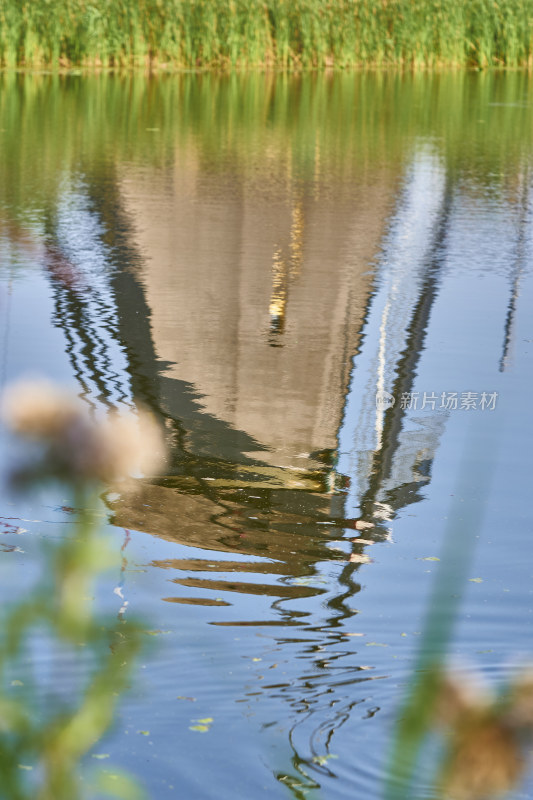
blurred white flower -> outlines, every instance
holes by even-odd
[[[13,432],[30,440],[40,446],[40,459],[33,452],[30,459],[18,469],[15,478],[22,480],[41,480],[47,477],[56,477],[75,483],[94,482],[109,483],[133,476],[154,474],[161,464],[164,454],[163,440],[159,428],[148,412],[124,415],[113,412],[101,420],[91,418],[87,409],[74,394],[45,380],[19,382],[6,390],[1,406],[3,421]]]

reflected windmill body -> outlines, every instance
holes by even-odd
[[[140,174],[121,181],[119,172],[103,203],[99,181],[93,175],[63,197],[50,224],[48,268],[56,292],[56,323],[65,329],[72,366],[89,401],[112,406],[142,404],[149,407],[165,428],[172,448],[168,474],[156,484],[146,482],[141,502],[125,497],[113,504],[116,524],[210,549],[279,558],[287,564],[287,573],[312,574],[314,561],[327,557],[325,532],[343,522],[343,477],[336,474],[333,464],[350,363],[346,356],[356,351],[371,280],[366,266],[381,239],[384,218],[376,218],[375,207],[387,208],[390,194],[385,178],[373,187],[373,203],[354,214],[339,214],[330,208],[329,239],[318,247],[315,217],[323,222],[324,210],[314,197],[287,202],[285,190],[269,206],[271,226],[264,226],[265,202],[231,175],[221,178],[233,202],[224,201],[222,210],[189,163],[156,182],[151,178],[149,191]],[[280,241],[290,257],[290,315],[285,309],[286,328],[277,332],[276,348],[271,346],[272,264],[276,264]],[[219,213],[218,229],[210,222],[211,234],[218,241],[216,265],[211,250],[202,255],[203,225]],[[335,271],[323,261],[321,247],[338,251]],[[242,230],[232,228],[234,219],[248,219]],[[216,589],[208,577],[200,588]],[[90,269],[83,256],[93,254]],[[193,253],[198,265],[190,268]]]
[[[417,490],[431,478],[429,468],[444,419],[438,414],[415,432],[404,430],[405,408],[391,408],[392,422],[376,408],[375,393],[398,382],[405,391],[411,384],[437,280],[433,259],[447,196],[440,164],[423,152],[413,164],[397,201],[394,221],[385,235],[385,216],[376,220],[376,207],[389,208],[391,188],[377,183],[369,205],[342,215],[306,196],[269,204],[272,224],[260,226],[265,204],[231,176],[222,177],[231,200],[221,209],[188,165],[158,183],[133,174],[124,182],[117,173],[112,219],[129,220],[129,241],[135,243],[127,264],[115,260],[124,231],[111,226],[89,185],[85,199],[66,200],[67,221],[58,210],[56,249],[69,258],[69,223],[87,231],[91,247],[102,253],[101,279],[72,287],[51,270],[57,290],[58,314],[71,343],[69,351],[82,387],[98,386],[106,403],[148,404],[165,428],[172,446],[170,467],[165,478],[146,482],[136,499],[125,493],[109,501],[115,525],[145,531],[193,549],[195,556],[153,562],[172,576],[165,602],[212,607],[217,626],[298,629],[298,636],[277,635],[278,646],[299,654],[306,669],[288,682],[265,682],[260,691],[304,712],[290,736],[296,755],[311,746],[311,756],[295,755],[300,781],[310,768],[328,774],[328,741],[362,699],[345,701],[346,686],[361,686],[381,675],[368,674],[344,626],[357,613],[352,603],[360,588],[356,576],[368,545],[388,535],[384,524],[399,508],[418,499]],[[219,213],[216,269],[212,250],[201,257],[202,225]],[[329,213],[329,241],[322,248],[336,247],[338,258],[324,264],[319,244],[311,239]],[[260,599],[253,618],[232,615],[233,597],[243,594]],[[309,627],[306,602],[324,597],[325,613]],[[363,513],[378,527],[355,537],[355,521]],[[385,241],[374,278],[367,269],[381,242]],[[336,582],[324,578],[323,564],[336,565]],[[292,268],[280,266],[283,237]],[[411,251],[414,266],[406,279],[403,266]],[[344,452],[348,428],[352,439],[347,467]],[[335,544],[353,539],[347,552]],[[243,218],[247,223],[235,231],[233,222]],[[96,346],[88,349],[83,337],[92,338]],[[273,304],[279,319],[272,330]],[[401,366],[407,351],[413,364]],[[120,358],[104,360],[115,349]],[[322,706],[324,692],[333,696]],[[194,253],[199,266],[190,269]],[[321,713],[310,713],[317,702]]]

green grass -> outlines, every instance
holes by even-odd
[[[0,64],[5,67],[140,67],[178,69],[268,67],[289,69],[330,67],[343,68],[360,66],[422,68],[447,67],[524,67],[533,65],[533,0],[65,0],[0,0]]]

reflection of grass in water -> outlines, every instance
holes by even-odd
[[[394,179],[421,141],[442,157],[450,169],[485,185],[506,186],[531,154],[533,119],[529,78],[523,74],[454,74],[430,76],[374,75],[297,76],[275,75],[162,77],[156,80],[116,76],[70,77],[1,75],[0,105],[2,156],[0,163],[0,206],[28,210],[50,208],[65,182],[65,174],[80,175],[109,186],[122,163],[147,164],[166,170],[176,161],[188,164],[192,172],[207,170],[229,173],[253,181],[256,189],[268,188],[273,182],[289,190],[292,182],[322,180],[335,185],[368,179],[375,172],[386,168]]]
[[[440,65],[509,66],[528,65],[531,61],[531,31],[528,23],[533,14],[533,0],[506,0],[500,4],[489,0],[387,0],[339,0],[330,4],[319,0],[267,0],[263,2],[196,0],[109,0],[105,4],[83,0],[37,0],[23,4],[15,0],[3,0],[0,42],[0,59],[4,66],[55,64],[115,65],[192,67],[203,66],[231,67],[260,65],[288,68],[336,66],[341,68],[360,65],[431,67]]]
[[[33,442],[26,461],[13,471],[12,479],[29,490],[52,478],[71,494],[77,521],[68,535],[41,548],[40,577],[25,593],[23,599],[4,607],[0,623],[0,777],[2,795],[12,800],[77,800],[94,794],[135,799],[145,795],[130,777],[106,769],[97,771],[88,782],[81,782],[81,761],[110,726],[120,694],[127,688],[140,644],[140,630],[135,623],[120,617],[111,621],[95,608],[93,597],[97,581],[110,566],[121,561],[99,529],[99,518],[89,509],[101,483],[123,477],[141,466],[147,455],[151,463],[161,445],[149,419],[116,419],[94,422],[79,402],[45,382],[35,382],[12,389],[3,400],[2,414],[12,430]],[[68,687],[59,678],[56,686],[52,677],[68,671],[69,664],[75,664],[74,674],[67,676]],[[30,659],[31,652],[43,653],[33,667]],[[44,662],[46,677],[41,676],[38,669]]]

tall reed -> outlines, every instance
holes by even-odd
[[[384,800],[414,800],[428,794],[426,783],[431,785],[430,795],[437,800],[487,800],[508,794],[520,784],[530,764],[533,740],[533,672],[530,667],[517,674],[496,692],[489,692],[472,670],[450,671],[447,662],[453,649],[454,629],[460,620],[461,601],[467,586],[475,548],[487,510],[492,475],[496,461],[500,434],[499,427],[491,429],[471,427],[466,441],[443,543],[440,562],[425,614],[425,622],[411,680],[397,721],[385,787]],[[440,735],[440,746],[435,748],[435,741],[437,731]]]
[[[533,0],[345,0],[174,0],[34,0],[22,3],[18,0],[0,0],[0,63],[5,67],[71,66],[193,68],[217,67],[222,68],[254,67],[303,68],[372,66],[421,67],[454,66],[459,67],[532,66]]]

